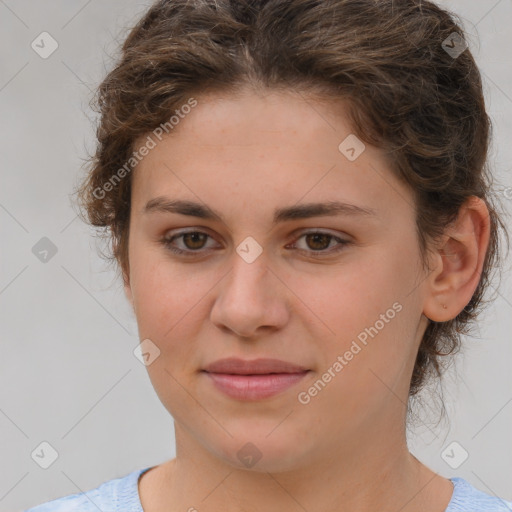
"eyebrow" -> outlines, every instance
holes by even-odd
[[[301,204],[288,207],[279,208],[274,211],[273,225],[283,222],[291,220],[303,219],[320,216],[334,216],[338,215],[357,216],[377,216],[377,211],[373,209],[336,201],[321,203],[313,203]],[[163,196],[159,196],[148,201],[143,210],[143,214],[147,214],[152,212],[169,213],[177,213],[183,215],[191,216],[209,220],[216,220],[224,223],[222,215],[209,207],[200,203],[188,200],[173,200]]]

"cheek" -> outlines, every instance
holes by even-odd
[[[413,246],[410,250],[387,247],[370,257],[352,262],[344,269],[338,269],[324,279],[312,276],[301,285],[303,292],[308,299],[307,303],[329,329],[322,328],[321,344],[318,348],[318,353],[322,354],[322,363],[325,370],[332,367],[340,355],[343,359],[342,369],[337,375],[343,374],[332,387],[346,387],[351,394],[357,394],[365,389],[383,388],[378,376],[385,382],[394,382],[407,370],[415,356],[416,344],[416,325],[421,312],[417,294],[411,292],[417,284],[416,254]]]
[[[131,276],[136,304],[137,318],[140,327],[159,339],[165,340],[169,336],[174,338],[176,329],[190,323],[189,317],[197,315],[195,307],[207,293],[210,288],[204,276],[195,278],[192,266],[175,264],[161,255],[146,250],[145,254],[141,252],[139,260],[135,262]]]
[[[177,271],[177,266],[168,261],[162,261],[160,257],[152,259],[148,254],[142,265],[134,265],[132,276],[134,295],[137,305],[137,321],[140,340],[149,339],[159,348],[159,355],[146,368],[154,389],[163,405],[175,419],[181,418],[181,414],[189,409],[194,405],[186,389],[192,389],[190,382],[200,364],[197,342],[203,321],[200,315],[204,315],[201,300],[211,287],[201,281],[192,279],[189,271]]]
[[[378,321],[378,330],[384,332],[398,318],[397,309],[404,308],[407,302],[414,298],[414,294],[409,293],[414,289],[415,272],[410,258],[402,256],[398,257],[395,250],[383,250],[378,253],[365,258],[355,259],[348,264],[334,269],[320,278],[319,274],[301,277],[300,282],[300,295],[304,297],[306,303],[318,316],[328,328],[333,340],[343,340],[354,338],[366,328],[370,328]],[[385,319],[380,320],[383,314]]]

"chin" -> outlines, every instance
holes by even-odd
[[[258,472],[285,472],[296,469],[304,464],[307,468],[308,461],[304,460],[308,457],[304,451],[305,445],[284,429],[280,432],[279,422],[274,422],[272,427],[275,431],[267,428],[260,432],[256,432],[254,428],[242,430],[238,433],[232,432],[233,438],[229,438],[229,442],[215,448],[215,444],[212,440],[209,444],[215,455],[237,470],[244,470]],[[297,451],[300,446],[301,451]]]

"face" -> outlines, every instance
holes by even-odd
[[[207,95],[196,97],[197,104],[140,162],[134,170],[129,240],[129,272],[125,289],[137,317],[140,340],[149,339],[161,353],[146,367],[158,396],[175,421],[183,442],[225,462],[243,468],[243,452],[262,456],[255,469],[273,471],[301,467],[366,446],[352,441],[370,442],[368,449],[385,450],[395,436],[401,439],[410,378],[417,349],[424,330],[422,272],[411,191],[394,177],[382,151],[367,144],[363,151],[352,139],[338,147],[352,132],[343,103],[324,102],[291,92],[245,93],[235,96]],[[250,360],[269,357],[298,365],[309,371],[293,377],[273,395],[236,397],[225,393],[204,370],[211,362],[230,357]],[[190,201],[218,215],[209,218],[197,209],[177,209],[170,201]],[[346,204],[330,214],[305,205],[335,203]]]

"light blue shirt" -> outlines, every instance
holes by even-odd
[[[85,493],[74,494],[58,498],[29,509],[23,512],[99,512],[144,512],[140,500],[138,489],[138,480],[139,476],[154,466],[137,470],[123,477],[105,482],[98,487]],[[512,512],[512,501],[507,501],[489,495],[478,490],[465,480],[461,478],[451,478],[454,488],[452,497],[445,512]]]

